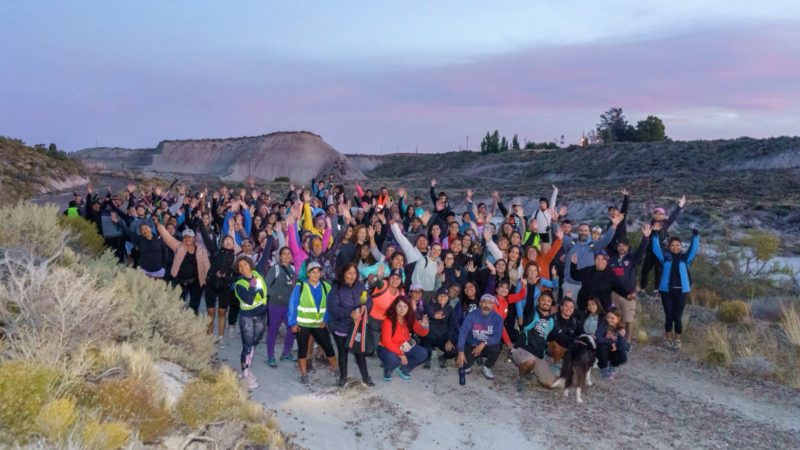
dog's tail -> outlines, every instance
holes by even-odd
[[[562,360],[562,365],[560,373],[560,378],[564,379],[565,383],[564,387],[567,388],[571,387],[573,383],[574,364],[574,360],[571,349],[565,356]]]

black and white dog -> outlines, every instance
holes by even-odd
[[[582,388],[592,385],[590,378],[591,369],[595,363],[596,359],[597,349],[595,339],[592,335],[583,334],[576,338],[564,357],[560,374],[560,378],[565,379],[564,388],[564,398],[569,396],[569,387],[576,386],[576,398],[578,403],[583,403],[581,396]]]

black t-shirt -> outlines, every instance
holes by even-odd
[[[176,278],[179,282],[192,280],[197,278],[198,274],[197,267],[196,255],[193,253],[188,253],[188,251],[185,255],[180,267]]]

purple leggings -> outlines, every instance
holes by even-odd
[[[289,355],[291,353],[295,338],[295,335],[288,328],[287,320],[288,306],[268,305],[268,328],[266,342],[268,358],[274,358],[274,348],[276,340],[281,323],[287,324],[287,330],[284,342],[283,351],[283,355]]]

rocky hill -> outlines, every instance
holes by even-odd
[[[328,144],[319,136],[309,132],[278,132],[260,136],[239,138],[163,141],[154,149],[127,150],[116,148],[103,148],[87,149],[77,152],[75,156],[93,168],[111,171],[128,170],[158,173],[171,173],[212,175],[224,180],[240,181],[251,175],[257,179],[270,181],[280,177],[287,177],[292,180],[305,181],[319,174],[334,173],[338,179],[353,180],[365,178],[364,174],[344,156]]]
[[[85,184],[89,181],[84,175],[85,169],[81,163],[70,158],[64,153],[59,151],[51,152],[43,148],[36,148],[25,145],[22,141],[0,136],[0,204],[14,203],[21,199],[26,199],[35,195],[53,191],[68,190],[76,186]]]

